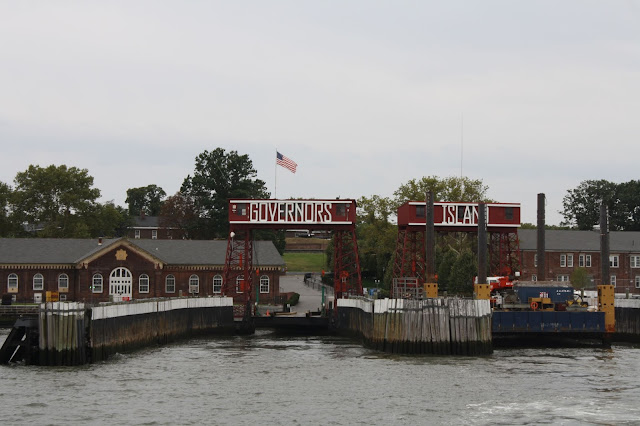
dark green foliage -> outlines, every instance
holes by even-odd
[[[126,202],[128,205],[129,214],[133,216],[137,216],[143,213],[148,216],[159,216],[162,206],[163,200],[166,196],[165,190],[153,184],[143,187],[133,188],[127,189],[127,195]]]
[[[470,251],[465,251],[457,258],[452,267],[448,289],[449,292],[461,295],[469,295],[473,293],[473,277],[477,275],[477,268],[476,261],[473,255]]]
[[[266,191],[265,182],[256,178],[257,174],[248,155],[240,155],[235,151],[226,152],[221,148],[217,148],[211,152],[205,151],[196,158],[194,174],[186,177],[181,188],[181,193],[193,199],[196,210],[200,219],[200,223],[193,237],[201,239],[226,238],[228,234],[228,200],[234,198],[268,198],[270,194]]]
[[[590,280],[587,269],[583,267],[578,267],[573,270],[570,276],[570,281],[574,288],[579,289],[583,289],[590,284]]]
[[[407,201],[414,200],[426,200],[426,195],[429,190],[434,193],[434,201],[449,201],[453,202],[457,201],[478,202],[482,201],[491,202],[486,197],[488,187],[484,185],[481,180],[464,177],[454,177],[440,178],[436,176],[428,176],[418,180],[413,179],[398,188],[394,193],[393,207],[396,209]]]
[[[445,250],[439,263],[436,267],[438,278],[438,287],[440,291],[448,291],[451,287],[450,285],[452,272],[452,268],[457,259],[457,253],[452,250]]]
[[[563,200],[563,212],[564,220],[563,224],[583,230],[589,230],[599,224],[600,214],[600,206],[603,202],[608,208],[610,230],[627,231],[640,231],[640,181],[634,180],[618,184],[604,180],[587,180],[580,183],[578,187],[569,191]]]
[[[287,304],[291,306],[295,306],[298,303],[300,295],[299,294],[294,292],[287,300],[286,303]]]
[[[0,237],[12,237],[20,234],[20,229],[15,220],[12,214],[11,206],[12,190],[10,186],[0,181]]]

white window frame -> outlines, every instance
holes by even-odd
[[[573,265],[573,261],[574,259],[573,254],[567,254],[567,267],[571,268],[575,265]]]
[[[534,255],[534,267],[537,267],[538,265],[538,257],[536,252]]]
[[[68,292],[69,288],[69,276],[65,273],[63,273],[58,276],[58,291],[67,292]],[[65,282],[66,280],[66,284],[65,286]]]
[[[103,291],[103,276],[99,273],[97,273],[93,275],[92,280],[92,293],[102,293]]]
[[[154,229],[153,231],[152,229],[152,239],[157,239],[158,237],[158,231]]]
[[[13,273],[12,273],[8,275],[7,280],[7,288],[9,292],[13,289],[17,291],[19,287],[19,278],[17,274]]]
[[[236,279],[236,293],[243,293],[243,291],[240,291],[240,282],[245,280],[243,275],[238,275]]]
[[[221,275],[218,274],[213,277],[213,293],[214,293],[218,294],[222,292],[222,289],[223,279]]]
[[[565,274],[564,274],[557,275],[556,280],[556,281],[565,282],[569,282],[570,278],[569,275]]]
[[[145,274],[141,274],[139,277],[139,293],[149,293],[150,289],[149,283],[150,283],[149,275]]]
[[[640,255],[631,255],[630,258],[630,264],[631,268],[640,268]]]
[[[199,276],[195,274],[192,274],[189,278],[189,294],[199,293]]]
[[[581,254],[579,256],[578,262],[578,266],[580,267],[584,267],[585,265],[585,255]]]
[[[616,275],[611,275],[610,280],[610,285],[611,285],[615,288],[617,283],[617,279]]]
[[[640,275],[636,275],[635,278],[635,288],[640,288]]]
[[[165,292],[168,293],[175,293],[176,289],[176,280],[174,274],[170,274],[165,277]]]
[[[270,291],[270,280],[268,276],[263,274],[260,278],[259,285],[260,293],[263,294],[268,294]]]
[[[43,291],[44,289],[44,278],[42,274],[40,273],[36,273],[33,277],[33,290],[36,291]],[[36,280],[38,280],[39,284],[36,284]]]
[[[567,265],[567,258],[566,254],[561,254],[560,257],[560,267],[566,267]]]
[[[610,255],[609,260],[611,269],[612,268],[618,268],[619,266],[619,255],[615,254],[617,255]]]
[[[140,239],[141,237],[141,233],[140,229],[135,229],[134,232],[134,238],[136,239]]]
[[[591,263],[592,258],[591,255],[586,255],[585,258],[585,267],[591,267],[592,265],[592,261]]]
[[[531,280],[535,282],[537,281],[537,276],[536,274],[532,274],[531,276]]]

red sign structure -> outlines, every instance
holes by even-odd
[[[394,278],[411,277],[417,277],[420,282],[425,282],[425,241],[426,219],[426,201],[409,201],[398,208],[398,237],[396,247],[396,260],[394,266]],[[489,256],[491,273],[495,275],[509,275],[517,270],[518,258],[518,245],[517,230],[520,226],[520,203],[485,203],[486,211],[487,231],[489,235]],[[459,202],[434,202],[434,227],[436,232],[468,232],[477,233],[478,227],[478,213],[479,203]]]
[[[228,241],[222,294],[231,294],[236,291],[235,284],[238,280],[243,282],[243,294],[248,306],[252,297],[253,289],[253,252],[251,231],[258,229],[291,229],[328,230],[333,232],[334,240],[334,292],[337,299],[347,294],[362,294],[362,285],[355,231],[356,215],[356,200],[345,199],[327,200],[286,200],[264,199],[231,199],[229,203],[229,215],[230,233]]]

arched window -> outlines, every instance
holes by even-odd
[[[33,280],[33,290],[43,290],[44,288],[44,279],[42,274],[38,273],[34,275]]]
[[[141,274],[139,277],[139,292],[142,293],[149,293],[149,276],[146,274]]]
[[[14,273],[10,274],[9,274],[7,282],[8,284],[8,292],[17,292],[18,290],[18,275]]]
[[[268,276],[263,274],[260,278],[260,293],[269,293],[270,288],[270,281]]]
[[[97,273],[93,275],[92,280],[92,287],[91,289],[93,293],[102,293],[103,291],[103,278],[101,274]]]
[[[222,281],[223,283],[222,276],[220,275],[215,275],[213,278],[213,293],[221,293],[222,287]]]
[[[194,274],[190,276],[189,281],[189,292],[190,294],[194,294],[199,293],[199,277]]]
[[[239,293],[243,293],[244,287],[244,277],[243,275],[239,275],[236,279],[236,292]]]
[[[68,275],[63,273],[58,276],[58,291],[63,292],[67,292],[69,287],[69,279]]]
[[[165,292],[168,293],[175,293],[175,277],[171,274],[166,276],[165,283]]]

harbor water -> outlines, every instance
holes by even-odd
[[[640,424],[640,383],[636,373],[640,365],[640,347],[615,345],[611,348],[498,349],[490,356],[476,357],[396,356],[365,349],[355,340],[329,336],[282,336],[260,329],[254,336],[200,338],[115,356],[107,361],[79,367],[0,366],[0,412],[2,425],[83,424],[169,425],[178,424],[335,424],[477,424]],[[9,330],[1,329],[0,343],[4,341]]]

